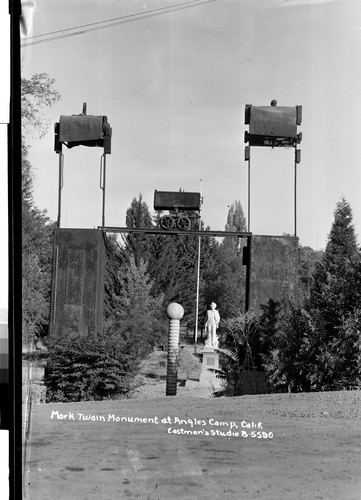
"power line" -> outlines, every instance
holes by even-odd
[[[133,14],[126,15],[101,21],[80,25],[70,28],[59,30],[54,31],[38,35],[35,35],[26,39],[29,40],[36,38],[73,30],[92,26],[107,23],[111,23],[115,21],[126,19],[141,15],[150,14],[154,12],[158,12],[162,11],[167,10],[189,4],[192,4],[200,0],[189,0],[191,1],[184,2],[180,4],[176,4],[172,6],[163,7],[149,10],[145,12],[140,12]]]
[[[217,0],[189,0],[191,1],[184,2],[170,6],[149,10],[143,13],[141,12],[122,16],[102,21],[86,24],[42,34],[29,37],[21,44],[21,47],[26,47],[32,45],[38,44],[78,35],[97,30],[103,29],[122,24],[135,21],[149,17],[153,17],[170,13],[176,11],[194,7],[216,1]],[[33,40],[41,37],[48,37],[40,40]],[[66,33],[74,30],[81,30],[70,33]],[[59,34],[58,36],[49,36]]]

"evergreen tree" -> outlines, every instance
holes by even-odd
[[[118,294],[113,296],[113,308],[107,319],[105,327],[106,334],[113,334],[118,332],[119,338],[119,342],[123,344],[128,351],[131,345],[137,354],[142,357],[148,353],[151,349],[160,339],[164,331],[163,310],[162,306],[163,302],[163,296],[154,297],[151,292],[153,284],[147,271],[148,264],[141,259],[139,264],[137,265],[133,256],[130,256],[130,262],[124,262],[117,273],[119,291]]]
[[[311,314],[297,304],[290,302],[285,309],[271,344],[269,352],[263,355],[263,363],[268,379],[268,383],[273,392],[287,392],[309,391],[312,385],[312,372],[315,368],[313,361],[315,359],[313,349],[314,341],[318,334],[314,320]]]
[[[311,288],[310,299],[305,307],[289,304],[282,318],[269,355],[264,358],[265,369],[268,374],[270,384],[275,388],[287,388],[292,391],[305,390],[333,390],[359,388],[361,383],[361,337],[360,333],[361,317],[361,258],[352,223],[352,213],[350,205],[343,199],[337,205],[334,215],[334,219],[328,239],[326,250],[321,260],[316,266]]]
[[[156,241],[152,248],[152,257],[149,263],[149,272],[154,282],[153,294],[164,293],[164,306],[171,302],[179,302],[183,307],[185,311],[183,320],[188,322],[189,326],[194,325],[196,304],[197,280],[198,244],[198,236],[185,235],[159,235],[155,241]],[[200,283],[199,310],[203,310],[205,306],[203,297],[204,277],[207,273],[207,268],[211,261],[211,238],[202,237],[200,249]]]
[[[124,245],[124,249],[123,256],[129,261],[130,256],[134,257],[136,263],[139,264],[142,258],[145,261],[149,261],[151,249],[153,245],[153,235],[129,233],[123,237]],[[138,199],[134,197],[129,208],[126,210],[126,227],[130,229],[143,228],[152,228],[152,218],[147,204],[143,200],[141,192]]]
[[[325,252],[325,257],[324,261],[329,272],[340,276],[359,261],[360,255],[358,250],[356,237],[352,220],[352,211],[350,206],[344,198],[337,204],[334,214],[334,219],[329,236]]]
[[[352,387],[360,383],[361,369],[359,356],[361,308],[361,257],[352,223],[352,209],[343,198],[337,205],[334,214],[334,219],[323,258],[317,266],[311,291],[311,298],[308,308],[313,317],[316,324],[315,335],[310,339],[309,368],[310,378],[312,387],[321,390],[328,390]]]
[[[222,318],[229,318],[233,316],[237,316],[244,311],[245,295],[245,287],[246,269],[242,262],[243,248],[246,244],[245,239],[234,237],[225,237],[218,247],[216,252],[213,251],[214,257],[212,266],[207,275],[207,279],[205,287],[205,297],[208,302],[215,301],[219,307]],[[246,222],[241,204],[237,199],[229,208],[225,229],[229,231],[246,232]]]
[[[333,329],[340,326],[346,316],[361,306],[359,299],[360,292],[357,285],[359,271],[360,255],[352,221],[352,211],[350,206],[344,198],[337,204],[332,225],[323,259],[316,267],[311,295],[310,306],[320,313],[326,330],[332,335]],[[350,286],[353,282],[355,287]]]
[[[163,295],[164,300],[163,307],[172,302],[179,302],[183,306],[185,311],[184,320],[191,325],[195,318],[196,289],[198,250],[198,237],[184,232],[184,235],[177,235],[167,234],[165,230],[163,234],[127,234],[120,252],[121,259],[129,263],[132,255],[138,266],[141,260],[147,263],[148,272],[153,284],[151,292],[153,296]],[[152,219],[148,207],[140,194],[138,199],[134,198],[126,214],[127,228],[141,227],[153,228]],[[207,265],[210,253],[210,239],[201,237],[201,261],[200,265],[202,273]],[[190,216],[193,229],[198,229],[199,222],[194,213],[185,211],[183,215]],[[200,308],[204,308],[202,292],[202,280],[201,278],[200,295]]]
[[[259,316],[258,334],[254,347],[253,345],[254,358],[257,369],[262,369],[263,361],[275,346],[280,327],[281,313],[281,306],[280,302],[269,299],[268,303],[260,306],[263,313]]]
[[[116,234],[106,234],[106,256],[105,265],[104,288],[104,319],[107,321],[116,309],[118,304],[118,297],[121,291],[118,275],[119,270],[122,264],[122,249]]]
[[[149,211],[148,205],[143,200],[142,194],[140,192],[138,200],[134,197],[129,208],[127,209],[126,214],[126,228],[152,228],[152,218]]]
[[[302,301],[310,299],[310,293],[313,286],[314,276],[316,270],[316,266],[320,263],[324,254],[323,250],[316,251],[309,247],[305,247],[299,244],[299,260],[298,271],[299,299]]]

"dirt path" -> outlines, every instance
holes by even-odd
[[[252,396],[213,399],[195,382],[188,381],[185,387],[178,388],[176,397],[164,397],[165,383],[153,383],[142,388],[135,399],[129,400],[57,404],[39,404],[33,406],[30,453],[27,465],[29,482],[28,497],[35,500],[62,499],[147,499],[151,500],[232,499],[331,499],[360,500],[361,493],[361,392],[346,392]]]
[[[201,383],[191,380],[187,380],[185,386],[177,385],[177,397],[184,397],[208,399],[213,399],[213,389],[211,383]],[[149,378],[144,378],[144,385],[140,386],[132,395],[132,399],[149,399],[160,398],[165,396],[166,385],[165,381]]]

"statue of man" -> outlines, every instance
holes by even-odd
[[[213,301],[210,305],[210,310],[207,311],[207,319],[205,325],[206,332],[207,334],[207,338],[205,343],[205,347],[218,348],[218,338],[216,334],[217,329],[220,321],[220,317],[219,313],[216,309],[217,306]]]

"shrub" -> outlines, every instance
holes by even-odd
[[[46,402],[70,402],[74,401],[111,399],[124,396],[130,391],[133,379],[138,367],[137,359],[133,353],[125,348],[116,336],[106,337],[80,336],[74,339],[68,337],[49,343],[48,361],[45,371],[44,382],[47,389]]]
[[[222,350],[218,350],[219,356],[220,370],[212,370],[223,382],[224,390],[221,392],[226,396],[237,396],[243,394],[244,376],[245,370],[255,370],[253,358],[252,347],[257,336],[258,328],[258,318],[250,312],[228,319],[222,322],[222,326],[226,334],[224,345]]]
[[[276,333],[273,340],[270,352],[262,355],[267,381],[272,392],[290,392],[309,391],[311,388],[310,377],[314,356],[314,339],[317,335],[317,331],[314,319],[305,309],[295,304],[290,302],[287,306],[283,315],[280,320],[279,328]]]

